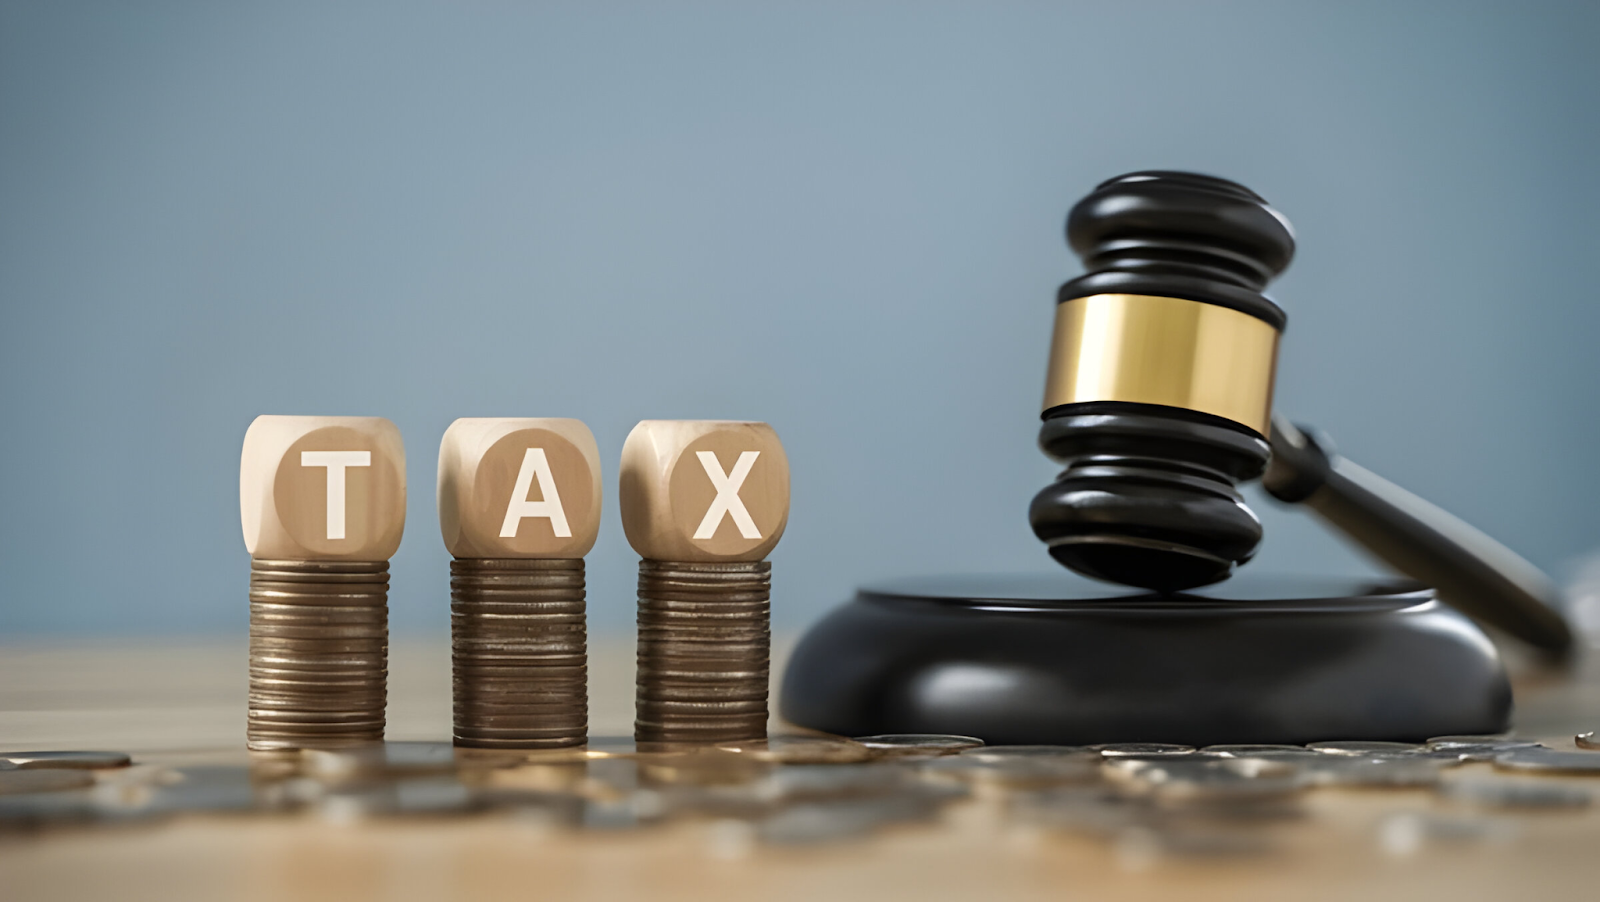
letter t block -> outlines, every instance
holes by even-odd
[[[241,459],[240,482],[241,521],[246,548],[255,559],[302,561],[387,561],[398,549],[404,530],[406,503],[405,455],[399,430],[388,419],[373,417],[281,416],[259,416],[246,432]]]

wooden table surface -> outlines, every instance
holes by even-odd
[[[1148,855],[1136,847],[1020,823],[1008,817],[1004,794],[980,789],[930,823],[894,826],[864,839],[795,848],[732,841],[719,821],[689,820],[636,831],[595,834],[489,815],[347,822],[314,817],[193,815],[140,825],[63,827],[0,836],[0,899],[263,899],[418,899],[989,899],[1158,898],[1206,899],[1587,897],[1600,879],[1600,806],[1560,811],[1465,810],[1425,790],[1311,790],[1306,816],[1276,827],[1276,850],[1246,858]],[[242,642],[127,642],[0,647],[0,746],[16,749],[107,749],[131,752],[140,762],[244,761],[245,649]],[[449,658],[446,644],[397,641],[391,651],[389,739],[438,741],[449,737]],[[1570,750],[1574,733],[1600,727],[1600,667],[1585,665],[1576,676],[1518,678],[1518,733]],[[632,727],[632,647],[629,641],[599,641],[591,649],[591,736],[626,735]],[[1493,829],[1398,842],[1391,827],[1411,816],[1491,825]],[[1600,777],[1515,777],[1510,779],[1577,785],[1600,793]],[[1470,764],[1450,773],[1488,772],[1489,764]]]

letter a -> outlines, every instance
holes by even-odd
[[[717,494],[694,534],[693,539],[711,539],[725,514],[732,518],[741,536],[747,539],[760,539],[761,536],[738,493],[760,453],[756,451],[746,451],[741,453],[731,473],[724,474],[714,452],[700,450],[697,455]]]
[[[517,535],[521,519],[532,517],[549,517],[555,537],[570,538],[571,533],[545,453],[542,448],[527,448],[525,453],[499,535],[503,538],[511,538]],[[528,495],[536,476],[542,501],[530,501]]]
[[[326,467],[326,538],[341,540],[346,538],[346,467],[371,467],[371,451],[303,451],[301,455],[301,467]]]

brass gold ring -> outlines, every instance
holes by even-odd
[[[1102,294],[1071,299],[1058,305],[1043,409],[1069,404],[1096,401],[1119,401],[1179,407],[1223,417],[1266,435],[1269,429],[1279,331],[1266,322],[1233,308],[1179,298],[1124,294]]]

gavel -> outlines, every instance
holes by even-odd
[[[1263,291],[1290,264],[1296,245],[1290,223],[1255,192],[1225,179],[1185,172],[1144,170],[1107,180],[1073,207],[1066,224],[1067,241],[1089,271],[1060,288],[1039,441],[1046,455],[1066,468],[1030,504],[1030,524],[1056,561],[1085,576],[1171,594],[1224,580],[1255,554],[1263,535],[1261,523],[1240,494],[1239,485],[1258,478],[1274,498],[1307,506],[1383,562],[1439,591],[1441,598],[1480,623],[1492,625],[1558,658],[1568,655],[1574,638],[1559,610],[1558,591],[1541,571],[1479,530],[1335,454],[1328,439],[1274,415],[1272,403],[1278,345],[1288,317]]]

